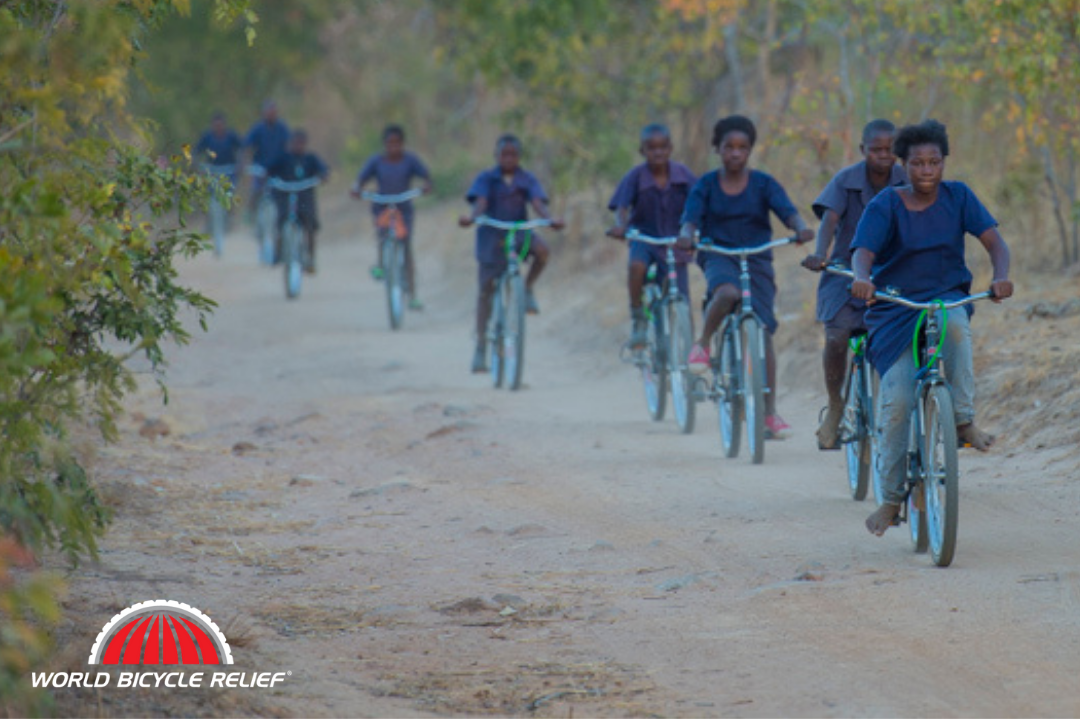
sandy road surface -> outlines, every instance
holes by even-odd
[[[402,333],[387,331],[381,286],[364,278],[371,248],[341,241],[323,248],[320,273],[296,303],[284,302],[279,274],[252,266],[254,250],[244,238],[233,238],[223,262],[205,258],[187,268],[186,277],[221,302],[210,333],[173,355],[171,404],[164,409],[149,389],[135,399],[122,443],[103,452],[95,469],[118,512],[99,564],[74,573],[69,606],[93,632],[120,606],[157,596],[191,602],[226,626],[240,668],[294,672],[281,693],[257,701],[287,714],[383,716],[434,713],[574,715],[1080,715],[1080,490],[1053,455],[1002,451],[985,458],[963,453],[961,537],[955,566],[943,571],[910,552],[903,531],[876,541],[861,526],[871,507],[847,499],[840,453],[817,453],[811,436],[821,398],[805,391],[781,393],[782,408],[798,433],[790,442],[770,444],[765,466],[721,458],[712,405],[701,405],[696,435],[677,436],[673,422],[649,423],[633,371],[619,364],[609,330],[591,331],[587,302],[550,288],[540,295],[545,314],[530,321],[526,391],[498,392],[465,371],[471,353],[472,266],[425,259],[427,312],[410,315]],[[254,711],[244,690],[214,697],[198,711]],[[139,436],[140,414],[163,419],[172,433],[152,440]],[[102,712],[134,712],[105,692]],[[159,694],[139,710],[167,710]]]

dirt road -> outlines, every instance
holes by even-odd
[[[984,458],[962,453],[962,515],[958,558],[947,571],[912,553],[902,530],[874,540],[861,525],[871,506],[848,499],[840,453],[820,454],[813,443],[818,392],[782,390],[781,408],[798,433],[791,441],[770,444],[765,466],[721,458],[713,405],[701,405],[697,434],[679,437],[672,422],[650,423],[634,373],[618,363],[613,333],[593,324],[588,298],[542,290],[543,314],[530,321],[525,391],[496,393],[485,378],[469,375],[473,266],[426,256],[427,308],[392,335],[386,325],[382,288],[364,277],[372,254],[367,243],[328,242],[299,302],[284,301],[279,273],[255,267],[250,241],[234,236],[222,261],[204,258],[187,268],[186,277],[221,302],[210,332],[173,354],[168,407],[149,387],[134,400],[121,444],[103,451],[95,470],[118,514],[99,564],[73,574],[68,611],[94,631],[119,607],[156,596],[194,603],[226,627],[240,667],[293,673],[281,693],[263,701],[287,714],[384,716],[422,714],[659,715],[1080,715],[1080,486],[1057,463],[1067,449],[1035,456],[1006,449]],[[243,689],[213,698],[206,711],[252,712]],[[171,433],[152,439],[139,435],[145,418],[161,418]],[[421,226],[430,237],[444,218],[427,215]],[[447,240],[468,248],[471,240],[462,232]]]

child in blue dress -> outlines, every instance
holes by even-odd
[[[803,266],[820,273],[827,263],[838,263],[851,267],[851,243],[858,223],[868,203],[884,188],[906,184],[906,177],[893,152],[893,141],[896,129],[890,121],[879,119],[865,125],[859,150],[865,159],[843,169],[835,175],[813,204],[814,213],[822,222],[818,230],[815,251],[804,259]],[[865,333],[865,303],[852,297],[849,291],[850,280],[838,275],[822,272],[817,295],[817,319],[825,326],[824,373],[829,402],[817,432],[819,448],[823,450],[839,450],[839,425],[844,411],[843,388],[846,373],[849,341],[854,334]]]
[[[769,174],[748,168],[748,164],[756,138],[756,127],[747,117],[733,115],[720,120],[714,127],[712,144],[722,161],[722,167],[700,178],[690,193],[682,220],[681,241],[685,248],[690,246],[696,233],[720,245],[731,247],[754,247],[772,241],[770,213],[776,215],[787,227],[796,232],[800,243],[813,240],[813,233],[799,214],[781,185]],[[713,336],[726,316],[738,309],[741,299],[738,259],[700,252],[697,259],[705,273],[708,286],[708,300],[702,332],[689,357],[689,368],[695,373],[706,374],[710,367],[709,347]],[[752,306],[767,328],[766,339],[767,378],[770,387],[776,388],[776,365],[772,336],[778,325],[774,311],[775,285],[771,251],[750,256],[749,261],[752,280]],[[766,393],[766,438],[779,439],[786,437],[791,428],[776,412],[776,391]]]
[[[663,124],[650,124],[642,129],[639,150],[645,161],[628,172],[621,181],[609,203],[609,209],[616,213],[615,223],[606,234],[617,239],[623,239],[630,227],[652,237],[671,237],[678,234],[680,221],[689,192],[696,180],[694,174],[683,164],[671,161],[672,145],[670,130]],[[631,240],[629,247],[628,287],[632,329],[629,345],[634,349],[642,349],[647,343],[647,320],[641,301],[648,265],[656,265],[660,277],[666,276],[666,249]],[[689,286],[687,264],[693,254],[679,248],[676,252],[676,271],[679,290],[689,301]]]
[[[876,285],[895,287],[905,296],[917,301],[961,299],[970,293],[972,278],[964,259],[966,234],[975,235],[989,254],[993,268],[992,290],[997,302],[1013,295],[1013,285],[1009,278],[1010,253],[997,228],[997,222],[965,183],[942,180],[949,145],[945,126],[933,120],[901,129],[893,146],[907,173],[910,185],[886,189],[871,201],[858,225],[854,241],[852,296],[865,301],[872,300]],[[877,419],[877,470],[883,489],[882,506],[865,521],[869,531],[880,537],[898,516],[904,497],[905,467],[910,415],[913,406],[916,369],[911,344],[919,313],[892,303],[873,303],[864,317],[869,330],[869,357],[882,378]],[[959,441],[985,452],[994,440],[974,426],[974,376],[969,319],[971,306],[948,311],[942,359],[953,393]]]

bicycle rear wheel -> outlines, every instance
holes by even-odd
[[[693,342],[690,312],[687,302],[681,299],[668,304],[670,347],[667,359],[675,417],[682,434],[690,434],[694,431],[696,404],[693,394],[693,379],[688,366],[688,358]]]
[[[384,282],[387,295],[388,317],[391,330],[399,330],[403,323],[404,311],[404,247],[397,241],[387,231],[382,238],[382,263],[384,270]]]
[[[301,256],[302,229],[296,222],[290,221],[285,224],[282,234],[282,253],[286,298],[295,300],[300,294],[303,270]]]
[[[211,197],[208,208],[208,222],[210,231],[214,244],[215,257],[222,257],[226,228],[226,209],[222,202],[216,197]]]
[[[523,378],[525,341],[526,301],[524,278],[519,274],[514,274],[507,284],[506,311],[506,323],[504,331],[504,357],[506,364],[507,384],[509,389],[516,390],[521,389]]]
[[[744,319],[741,324],[743,344],[742,367],[744,395],[744,411],[747,428],[747,438],[753,464],[760,464],[764,461],[765,447],[765,361],[763,332],[759,320],[755,317],[751,316]]]
[[[648,342],[646,350],[642,354],[640,364],[647,405],[650,417],[654,421],[661,421],[665,416],[667,395],[667,365],[664,361],[666,342],[666,320],[657,301],[657,291],[654,285],[650,285],[646,292],[644,307],[651,313],[648,322]]]
[[[503,360],[504,348],[505,311],[504,297],[505,293],[504,287],[507,283],[508,279],[505,275],[497,279],[491,315],[489,319],[488,339],[489,363],[493,386],[497,389],[502,387],[505,373],[505,365]]]
[[[741,426],[743,407],[742,391],[740,384],[739,337],[733,320],[726,320],[716,336],[713,358],[720,365],[716,370],[715,388],[718,394],[718,413],[721,441],[725,457],[734,459],[739,454],[741,442]]]
[[[928,391],[923,401],[924,423],[924,450],[927,529],[931,556],[937,566],[949,566],[955,553],[958,524],[958,448],[954,409],[951,395],[945,384],[934,384]]]
[[[849,487],[852,498],[857,501],[863,501],[867,495],[871,466],[871,439],[868,421],[870,414],[867,406],[868,400],[866,389],[868,369],[864,361],[853,361],[849,368],[847,385],[845,389],[846,397],[842,428],[842,436],[844,441]]]

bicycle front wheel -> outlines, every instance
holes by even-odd
[[[739,337],[733,321],[727,320],[715,336],[714,361],[720,363],[716,370],[714,389],[718,396],[718,415],[721,441],[725,457],[734,458],[739,455],[741,440],[741,426],[743,407],[739,356],[740,352]]]
[[[654,421],[662,421],[666,412],[667,390],[667,364],[664,360],[667,333],[666,318],[655,300],[655,288],[651,286],[653,292],[647,291],[645,306],[649,308],[650,316],[648,322],[648,344],[646,350],[642,353],[641,366],[642,377],[647,405],[650,417]]]
[[[264,196],[257,205],[256,212],[256,237],[258,244],[260,262],[265,265],[272,265],[275,260],[275,247],[274,228],[277,217],[277,209],[272,199],[268,196]]]
[[[693,342],[690,312],[687,302],[681,299],[668,305],[670,348],[667,356],[673,404],[676,420],[680,429],[683,434],[690,434],[694,431],[696,404],[693,394],[693,379],[688,366],[688,358]]]
[[[502,387],[505,374],[504,351],[504,339],[506,307],[504,302],[507,277],[503,276],[496,282],[496,290],[494,294],[492,310],[488,325],[488,350],[490,354],[489,365],[493,386],[497,389]]]
[[[764,461],[765,447],[765,353],[763,331],[760,322],[756,317],[750,316],[742,321],[741,328],[743,344],[742,368],[745,410],[748,443],[753,464],[760,464]]]
[[[208,209],[208,222],[210,229],[210,233],[213,239],[215,256],[219,258],[222,256],[226,229],[226,211],[225,207],[221,201],[215,197],[211,197]]]
[[[866,393],[868,368],[864,361],[856,361],[850,364],[847,385],[845,389],[846,398],[842,426],[842,437],[845,444],[845,450],[849,487],[852,498],[857,501],[863,501],[867,495],[871,466],[871,431],[868,425],[870,414],[867,406],[868,398]]]
[[[300,294],[303,270],[301,256],[302,228],[296,223],[291,221],[285,224],[282,235],[282,255],[286,298],[295,300]]]
[[[504,332],[504,356],[506,363],[507,383],[510,390],[519,390],[522,385],[524,365],[526,308],[526,295],[523,276],[515,273],[507,284],[506,313],[506,326]]]
[[[399,330],[403,323],[404,311],[404,247],[388,233],[382,239],[382,263],[384,270],[384,282],[387,295],[388,317],[391,330]]]
[[[926,494],[926,512],[929,546],[934,563],[942,567],[949,566],[954,556],[957,538],[959,493],[958,482],[958,449],[955,416],[951,394],[945,384],[936,384],[931,387],[925,396],[922,409],[924,414],[924,460],[926,475],[924,482]]]

